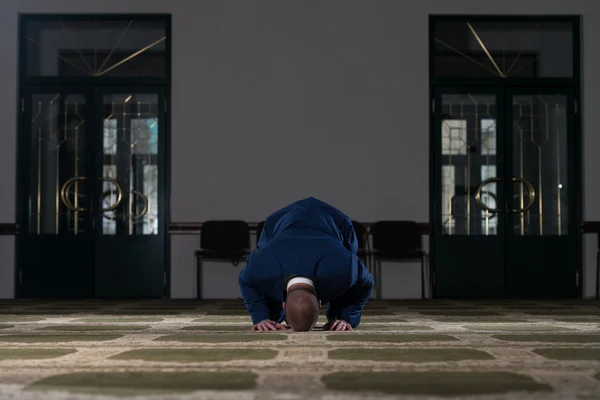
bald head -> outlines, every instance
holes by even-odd
[[[299,287],[288,293],[285,306],[286,316],[286,320],[295,331],[303,332],[310,331],[314,326],[318,319],[320,305],[313,291],[308,288]]]

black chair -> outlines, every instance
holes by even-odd
[[[230,262],[236,267],[240,262],[245,261],[250,253],[250,232],[248,224],[244,221],[232,220],[215,220],[202,223],[200,249],[195,252],[195,256],[197,261],[197,298],[202,299],[202,283],[203,261],[207,260],[219,262]]]
[[[369,241],[368,232],[364,225],[357,221],[352,220],[352,224],[357,238],[358,244],[358,250],[357,254],[359,258],[361,258],[367,267],[369,266],[368,264],[369,248],[370,246]]]
[[[373,224],[371,231],[373,243],[372,257],[375,263],[375,274],[374,278],[375,282],[376,298],[381,300],[381,269],[382,261],[406,262],[421,259],[421,298],[425,299],[425,271],[426,265],[429,266],[428,255],[423,248],[421,228],[418,223],[411,221],[380,221]],[[429,280],[431,280],[431,273],[428,271]]]
[[[265,221],[262,222],[258,223],[256,230],[256,246],[258,249],[258,245],[260,238],[260,237],[264,228]]]

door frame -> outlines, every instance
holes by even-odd
[[[567,154],[569,191],[568,196],[568,202],[575,205],[575,209],[569,211],[569,236],[573,236],[575,245],[577,249],[576,262],[576,269],[578,276],[577,296],[581,297],[583,293],[583,235],[580,228],[582,221],[582,158],[575,155],[582,153],[582,137],[580,128],[581,118],[580,108],[578,104],[578,90],[571,85],[559,85],[555,86],[539,85],[527,86],[523,84],[517,86],[507,85],[483,86],[470,83],[461,86],[447,85],[438,85],[432,88],[432,111],[430,123],[430,221],[432,228],[430,236],[430,253],[433,261],[435,257],[435,238],[441,234],[443,228],[437,223],[440,212],[439,208],[441,181],[440,176],[442,158],[437,152],[440,139],[438,129],[441,124],[442,113],[440,94],[449,93],[496,94],[499,118],[505,119],[510,113],[509,103],[514,95],[535,93],[546,94],[564,93],[567,102],[566,106],[575,108],[572,118],[566,119],[570,129],[567,138],[567,147],[575,149],[574,153]],[[509,231],[507,215],[504,215],[498,232],[506,236],[502,239],[503,247],[507,247],[507,241],[514,240]],[[499,176],[513,173],[511,164],[512,160],[508,152],[504,151],[501,162],[504,170],[498,172]],[[511,192],[507,181],[503,181],[499,188],[500,198],[506,198]],[[505,293],[508,286],[506,270],[504,276]],[[500,121],[497,126],[502,130],[505,125],[505,121]],[[505,138],[500,140],[501,146],[506,146]],[[506,132],[513,132],[509,128],[505,127]],[[434,272],[436,264],[432,264]],[[508,141],[512,144],[512,137]],[[435,286],[433,294],[435,297]]]
[[[494,88],[503,95],[511,90],[539,88],[541,90],[563,88],[572,91],[576,111],[574,116],[572,137],[572,144],[579,154],[583,154],[582,116],[584,112],[581,97],[582,76],[581,71],[581,16],[577,15],[441,15],[429,14],[429,144],[429,222],[432,227],[432,233],[429,237],[430,260],[435,282],[435,259],[436,201],[439,189],[436,185],[437,158],[435,145],[436,125],[436,110],[436,92],[441,88],[464,87],[481,87]],[[485,21],[498,21],[521,22],[527,21],[560,22],[568,22],[572,24],[573,74],[571,78],[442,78],[435,77],[435,22],[462,21],[467,20],[476,22]],[[575,173],[574,186],[575,208],[573,212],[579,228],[583,221],[583,156],[574,161]],[[573,233],[576,237],[577,249],[576,267],[579,272],[579,284],[577,290],[577,297],[583,297],[585,283],[584,278],[585,273],[583,255],[583,235],[580,229]],[[435,286],[431,297],[435,296]]]
[[[168,226],[171,216],[171,145],[172,53],[172,14],[160,13],[116,14],[105,13],[93,14],[60,14],[22,13],[19,16],[18,39],[18,78],[16,161],[16,213],[17,224],[21,227],[28,226],[27,213],[29,213],[29,182],[31,170],[29,152],[31,148],[27,132],[29,123],[26,111],[26,95],[36,88],[48,87],[67,88],[75,86],[89,92],[93,99],[95,87],[138,87],[142,88],[152,86],[159,87],[164,93],[165,106],[164,151],[164,213],[159,217],[164,227],[165,271],[163,297],[169,298],[171,294],[171,244]],[[117,20],[150,21],[163,21],[165,25],[165,76],[158,78],[151,77],[137,78],[102,77],[97,78],[83,77],[32,77],[27,75],[27,34],[26,30],[27,22],[34,21],[113,21]],[[16,299],[24,296],[21,284],[22,269],[27,264],[28,244],[22,228],[15,241],[14,286]]]

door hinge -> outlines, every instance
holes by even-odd
[[[23,113],[25,110],[25,102],[24,98],[21,98],[21,112]]]
[[[577,116],[578,112],[578,104],[577,100],[574,100],[574,112]]]
[[[579,275],[579,271],[576,271],[576,287],[579,288],[580,282]]]
[[[432,114],[435,114],[435,99],[432,99]]]
[[[19,284],[22,284],[22,269],[20,269],[19,272]]]
[[[168,108],[168,100],[165,99],[164,102],[164,112],[167,112]]]

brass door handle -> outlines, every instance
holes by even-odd
[[[102,208],[98,211],[103,212],[107,212],[115,210],[120,204],[122,200],[123,196],[122,188],[121,187],[117,180],[107,177],[101,177],[100,180],[104,181],[109,182],[115,185],[117,189],[117,199],[114,204],[110,206],[105,208]]]
[[[507,209],[506,212],[517,213],[521,213],[525,212],[532,207],[535,201],[536,194],[533,185],[528,181],[522,178],[513,177],[510,181],[520,183],[526,187],[529,195],[528,198],[528,202],[526,206],[522,208],[514,209]],[[485,186],[491,183],[496,182],[500,182],[504,180],[503,178],[492,177],[494,178],[489,178],[481,182],[476,191],[475,199],[479,207],[486,211],[493,213],[498,213],[504,211],[504,210],[497,208],[489,208],[482,200],[482,191]]]
[[[60,192],[60,196],[61,200],[65,206],[69,209],[74,212],[82,212],[87,211],[87,207],[76,207],[71,201],[68,196],[69,191],[74,184],[79,181],[86,181],[88,178],[84,176],[75,176],[68,179],[62,186]],[[114,204],[107,208],[100,209],[101,212],[105,212],[115,210],[120,204],[122,200],[122,189],[118,181],[112,178],[106,177],[100,177],[99,180],[106,181],[114,184],[117,188],[117,200]]]
[[[74,212],[83,212],[88,209],[85,207],[75,207],[70,200],[67,195],[72,185],[79,181],[84,181],[88,178],[84,176],[74,176],[67,180],[62,186],[60,192],[60,196],[61,200],[65,206],[69,209]]]
[[[136,195],[141,198],[144,203],[143,209],[137,214],[131,217],[133,219],[132,220],[136,221],[140,219],[146,215],[148,211],[149,207],[148,200],[146,196],[144,194],[137,190],[132,190],[132,194]]]
[[[493,177],[485,180],[481,182],[476,191],[475,200],[479,207],[485,211],[493,213],[498,213],[504,210],[497,208],[491,208],[486,205],[482,200],[482,191],[485,186],[491,183],[496,182],[500,182],[504,180],[501,178]]]
[[[529,195],[528,198],[528,202],[526,206],[522,208],[516,209],[508,209],[508,212],[515,213],[521,213],[525,212],[532,207],[535,201],[536,194],[533,185],[528,181],[522,178],[513,177],[510,181],[520,183],[526,187]]]

